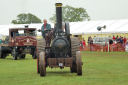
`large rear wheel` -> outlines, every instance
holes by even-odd
[[[37,38],[37,54],[38,52],[37,57],[37,73],[40,73],[40,69],[39,58],[39,53],[46,51],[45,50],[45,39],[43,38]]]
[[[76,58],[76,51],[79,51],[79,41],[77,37],[70,37],[71,43],[71,55],[75,60]],[[74,62],[72,67],[70,67],[71,74],[72,73],[74,72],[77,73],[77,68],[75,63]]]
[[[77,71],[77,75],[82,75],[82,62],[81,53],[82,52],[78,51],[76,53],[76,59]]]
[[[45,39],[43,38],[37,38],[37,49],[38,55],[37,55],[38,57],[40,52],[44,52],[45,50]]]
[[[46,76],[46,72],[45,59],[45,52],[41,52],[39,55],[39,62],[40,66],[39,64],[40,68],[40,76]]]

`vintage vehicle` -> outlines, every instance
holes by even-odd
[[[52,68],[60,67],[58,68],[63,69],[65,67],[70,67],[70,69],[71,73],[76,72],[78,76],[79,75],[82,75],[82,66],[83,62],[82,64],[81,52],[79,50],[79,42],[77,37],[70,37],[71,33],[70,35],[70,29],[69,24],[67,21],[65,24],[65,33],[62,29],[62,3],[58,3],[54,4],[56,5],[56,25],[53,31],[47,32],[46,37],[45,35],[45,39],[43,38],[37,40],[37,51],[38,55],[37,60],[37,72],[40,73],[40,76],[46,76],[46,67],[48,66]],[[48,29],[47,31],[49,31]]]
[[[36,59],[36,47],[37,43],[36,38],[36,28],[28,28],[27,26],[24,28],[10,28],[9,31],[9,36],[6,37],[5,41],[1,44],[0,45],[0,58],[6,58],[8,54],[11,54],[13,56],[13,60],[17,60],[17,57],[22,58],[24,59],[26,55],[27,54],[31,54],[33,59]]]

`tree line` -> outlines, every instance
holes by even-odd
[[[85,21],[85,20],[88,21],[90,20],[90,16],[88,14],[85,8],[81,8],[80,6],[80,8],[76,8],[68,5],[64,6],[62,8],[62,21],[65,22],[72,22]],[[17,19],[16,20],[12,20],[12,22],[10,23],[17,24],[25,24],[38,23],[42,23],[41,19],[40,19],[35,15],[30,13],[26,14],[24,13],[19,14],[17,15]],[[54,15],[48,19],[52,22],[54,22],[56,19],[56,14],[52,14]]]

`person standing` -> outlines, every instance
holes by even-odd
[[[2,43],[2,39],[0,39],[0,45]]]
[[[82,38],[82,44],[84,42],[84,38]]]
[[[118,45],[120,42],[120,40],[118,36],[116,40],[117,42]]]
[[[85,40],[82,42],[83,46],[86,46],[86,41]]]
[[[93,44],[93,41],[91,37],[90,40],[90,44]]]
[[[83,52],[85,50],[86,44],[85,40],[84,39],[82,43],[83,47]]]
[[[43,23],[44,23],[41,28],[42,37],[45,38],[45,34],[48,32],[45,30],[51,30],[51,25],[47,23],[47,20],[45,19],[44,18]]]
[[[127,37],[125,44],[125,51],[128,52],[128,39]]]
[[[91,36],[89,36],[88,39],[88,46],[90,44],[90,40]]]
[[[120,38],[120,43],[123,44],[123,37]]]
[[[113,41],[110,37],[109,39],[109,43],[110,51],[113,52]]]
[[[115,42],[115,36],[113,34],[113,39]]]
[[[90,43],[90,51],[93,51],[93,45],[92,47],[93,41],[91,37],[89,41]]]
[[[126,41],[126,36],[124,36],[123,42],[125,45]]]

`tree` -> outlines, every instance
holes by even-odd
[[[41,19],[40,19],[36,16],[30,13],[26,14],[22,13],[22,14],[17,15],[17,19],[16,20],[12,20],[12,23],[15,24],[24,24],[37,23],[42,23]]]
[[[89,21],[90,20],[90,16],[87,14],[86,9],[82,8],[75,8],[68,5],[64,6],[62,8],[62,21],[65,22],[74,22],[88,20]],[[49,20],[52,22],[54,22],[54,21],[56,18],[56,13],[55,15],[54,13],[52,18],[51,16]]]

